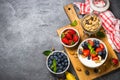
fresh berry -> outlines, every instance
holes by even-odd
[[[92,60],[99,60],[99,57],[97,56],[95,57],[93,57]]]
[[[91,56],[89,54],[87,59],[90,60]]]
[[[64,37],[63,39],[62,37],[62,42],[66,44],[70,44],[69,43],[68,39]]]
[[[99,50],[98,55],[102,56],[102,51],[100,51]]]
[[[69,40],[72,40],[72,35],[68,33],[64,36]]]
[[[84,49],[88,49],[88,43],[85,41],[82,45],[82,46]]]
[[[73,29],[69,29],[68,32],[69,33],[73,35],[73,34],[77,34],[76,33]]]
[[[112,58],[112,64],[114,65],[118,65],[119,62],[118,59],[114,58]]]
[[[98,44],[100,45],[100,48],[104,49],[104,45],[102,43]]]
[[[87,57],[90,53],[91,52],[87,49],[85,50],[84,48],[83,53],[83,55]]]
[[[98,53],[98,52],[102,51],[102,48],[96,48],[96,52]]]
[[[93,53],[91,53],[91,57],[93,58],[97,56],[97,54]]]
[[[73,45],[74,43],[74,41],[73,40],[69,40],[69,45]]]
[[[79,54],[82,54],[83,53],[81,49],[79,49]]]
[[[94,42],[92,40],[88,40],[88,42],[92,47],[94,44]]]
[[[77,42],[79,38],[78,35],[74,35],[73,37],[73,41],[76,42]]]

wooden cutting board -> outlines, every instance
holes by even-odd
[[[106,45],[108,50],[108,57],[106,61],[103,65],[98,68],[96,69],[98,69],[98,73],[96,73],[95,74],[94,69],[88,68],[81,64],[81,63],[78,58],[76,53],[77,49],[78,46],[77,46],[74,48],[68,48],[64,47],[66,52],[68,55],[70,59],[75,71],[77,75],[80,80],[91,80],[97,78],[110,72],[119,68],[120,68],[120,61],[118,66],[113,66],[110,62],[110,61],[112,57],[117,58],[118,58],[114,51],[113,50],[106,37],[101,39]],[[61,28],[57,30],[58,35],[60,36],[60,32],[65,28],[70,27],[77,29],[80,35],[80,40],[81,38],[80,42],[84,40],[85,39],[84,35],[83,30],[80,24],[80,19],[78,18],[73,5],[71,4],[64,6],[65,11],[67,15],[71,22],[74,22],[72,21],[76,20],[78,24],[76,25],[78,26],[72,27],[71,25],[67,25],[63,27],[61,27]],[[85,70],[88,70],[90,74],[88,75],[85,74]]]

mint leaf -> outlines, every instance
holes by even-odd
[[[57,60],[53,59],[51,67],[51,68],[55,73],[57,70],[57,66],[56,61]]]
[[[99,31],[96,33],[97,37],[104,38],[105,36],[104,32]]]
[[[65,34],[63,32],[61,35],[61,38],[64,38],[65,36]]]
[[[90,51],[90,53],[91,53],[95,54],[96,52],[95,53],[94,48],[91,48],[93,47],[89,44],[88,43],[88,47]]]
[[[52,51],[51,50],[47,50],[42,53],[46,56],[48,56]]]
[[[72,26],[76,26],[78,24],[76,20],[73,20],[75,21],[70,24]]]

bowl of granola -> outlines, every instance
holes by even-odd
[[[101,26],[101,21],[99,17],[97,15],[93,14],[87,14],[82,18],[81,23],[81,25],[85,33],[91,34],[95,34],[96,33],[100,30]]]

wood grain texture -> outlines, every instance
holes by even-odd
[[[94,72],[94,69],[88,68],[81,64],[81,63],[77,57],[76,56],[77,54],[76,53],[78,45],[76,47],[72,48],[68,48],[64,47],[66,52],[67,52],[68,55],[70,59],[75,71],[77,75],[80,80],[91,80],[97,78],[110,72],[119,68],[120,68],[120,64],[117,66],[115,66],[111,65],[110,61],[112,57],[117,58],[118,58],[113,50],[106,37],[101,39],[106,45],[108,50],[108,57],[106,61],[103,65],[98,68],[99,70],[99,72],[97,73]],[[71,22],[75,20],[78,22],[78,25],[74,27],[73,28],[77,29],[80,35],[80,40],[81,38],[80,42],[84,40],[85,39],[84,35],[83,30],[80,24],[80,20],[77,16],[73,6],[74,5],[70,4],[65,6],[64,7],[65,11]],[[63,27],[61,27],[61,28],[57,30],[58,35],[60,36],[61,31],[65,28],[69,27],[73,27],[71,25],[67,25]],[[90,73],[90,75],[86,75],[85,72],[85,70],[88,70]],[[82,70],[80,71],[77,70],[78,67]]]

